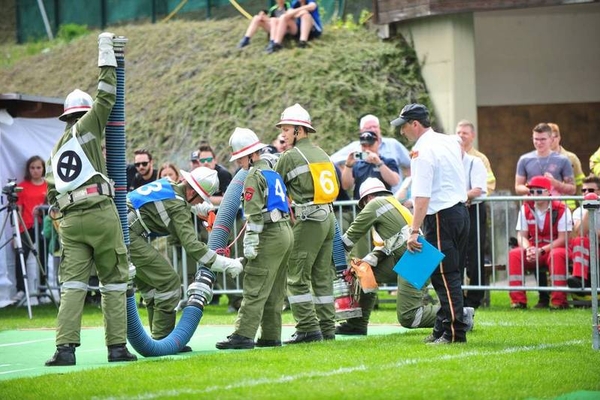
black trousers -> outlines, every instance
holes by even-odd
[[[477,205],[472,205],[468,207],[470,221],[469,238],[467,248],[466,264],[465,266],[470,285],[487,285],[485,274],[483,273],[484,263],[484,250],[487,237],[487,215],[485,202]],[[485,294],[485,290],[475,290],[469,289],[464,299],[464,306],[476,308],[480,306]],[[478,243],[480,249],[478,251]]]
[[[431,277],[431,281],[439,299],[441,308],[438,312],[433,331],[435,337],[443,336],[451,342],[466,342],[466,333],[467,325],[463,320],[463,296],[461,282],[462,273],[465,262],[469,231],[469,215],[466,207],[462,202],[451,207],[440,211],[435,214],[426,216],[423,225],[423,229],[426,240],[446,255]]]

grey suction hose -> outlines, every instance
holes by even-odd
[[[235,175],[227,188],[222,201],[219,207],[208,242],[208,247],[220,254],[228,256],[226,246],[232,229],[233,223],[236,217],[241,202],[241,198],[244,186],[244,181],[248,174],[248,170],[240,169]]]

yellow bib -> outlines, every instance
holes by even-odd
[[[314,187],[314,195],[313,204],[325,204],[332,203],[337,197],[339,192],[339,188],[336,175],[333,164],[330,162],[320,162],[316,163],[310,163],[308,164]]]
[[[409,210],[404,206],[400,204],[398,200],[395,197],[390,196],[384,198],[391,203],[400,213],[405,220],[408,225],[411,225],[413,220],[413,216]]]

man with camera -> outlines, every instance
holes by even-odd
[[[353,199],[358,200],[360,199],[359,189],[362,183],[368,178],[377,178],[384,184],[387,190],[389,190],[400,182],[399,166],[394,159],[384,157],[379,154],[379,148],[381,143],[379,137],[375,132],[369,131],[361,132],[359,138],[361,151],[357,152],[353,151],[348,154],[342,174],[341,184],[343,190],[350,190],[353,186]],[[353,256],[365,255],[369,250],[368,236],[366,236],[355,245],[351,254]]]

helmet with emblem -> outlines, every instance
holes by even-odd
[[[268,145],[261,143],[256,134],[251,130],[247,128],[242,128],[236,127],[229,141],[229,145],[232,149],[232,155],[229,161],[232,162],[242,157],[254,153]]]
[[[310,132],[315,133],[316,131],[311,124],[311,118],[308,112],[300,105],[297,103],[285,109],[281,115],[280,121],[275,127],[279,128],[283,125],[287,125],[304,126]]]
[[[183,170],[180,171],[185,180],[206,202],[210,202],[209,197],[219,189],[219,180],[217,171],[206,167],[198,167],[191,171],[191,173]]]
[[[92,108],[93,101],[92,97],[88,94],[78,89],[74,89],[66,98],[64,104],[64,113],[58,118],[62,121],[66,121],[70,116],[75,116],[72,114],[80,114],[82,115]]]
[[[364,206],[368,195],[380,193],[384,193],[392,196],[392,192],[388,190],[385,186],[380,180],[376,178],[370,177],[365,180],[361,185],[359,191],[360,200],[359,201],[358,206],[361,210]]]

